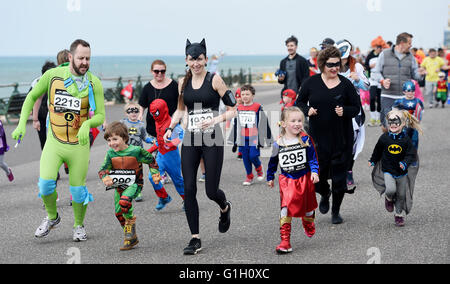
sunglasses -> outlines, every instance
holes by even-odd
[[[139,113],[139,109],[137,108],[128,108],[126,111],[127,114],[135,113]]]
[[[156,74],[161,74],[159,73],[164,74],[166,73],[166,70],[154,70],[152,71]]]
[[[341,62],[332,63],[328,62],[326,62],[325,65],[327,68],[339,67],[341,66]]]

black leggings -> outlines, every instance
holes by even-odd
[[[205,185],[207,197],[217,203],[223,211],[227,206],[225,195],[223,191],[219,189],[220,178],[224,156],[224,150],[223,146],[187,146],[183,145],[181,152],[181,158],[182,172],[184,180],[185,200],[185,210],[187,219],[191,234],[199,234],[199,209],[196,196],[197,192],[197,172],[201,158],[203,158],[205,166]]]
[[[377,112],[381,112],[381,89],[376,86],[371,86],[369,90],[370,90],[370,110],[371,112],[375,112],[375,109]]]
[[[46,142],[47,135],[46,120],[47,119],[39,119],[40,125],[40,129],[38,132],[37,130],[41,146],[41,149],[42,151]]]
[[[319,160],[320,170],[319,183],[316,184],[315,188],[317,193],[324,197],[328,197],[331,192],[332,198],[332,213],[339,214],[340,208],[347,188],[346,181],[346,177],[348,165],[344,163],[335,164],[330,161],[325,161]],[[331,179],[332,181],[331,189],[327,179]]]

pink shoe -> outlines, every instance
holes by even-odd
[[[404,217],[400,216],[395,216],[395,225],[398,227],[402,227],[406,224],[405,223]]]
[[[7,174],[7,176],[10,182],[12,182],[14,179],[14,177],[11,169],[9,167],[9,174]]]

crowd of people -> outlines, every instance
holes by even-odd
[[[430,49],[427,56],[419,50],[411,49],[413,34],[403,33],[398,35],[394,45],[378,37],[371,42],[372,50],[365,56],[347,40],[324,39],[319,49],[311,48],[308,60],[297,53],[298,39],[293,35],[285,41],[288,54],[281,62],[277,72],[278,82],[284,86],[281,92],[280,136],[274,137],[262,105],[255,101],[256,89],[250,85],[241,86],[234,95],[219,75],[206,69],[208,59],[205,39],[196,44],[187,40],[185,48],[187,72],[178,82],[166,77],[167,67],[163,60],[155,60],[149,68],[154,78],[145,85],[138,102],[133,101],[132,85],[122,93],[127,98],[122,121],[106,124],[102,82],[90,72],[91,46],[84,40],[75,40],[57,65],[46,63],[24,102],[19,123],[11,137],[19,142],[25,137],[27,118],[33,110],[33,126],[38,131],[42,149],[38,188],[47,214],[35,233],[38,238],[46,237],[61,221],[56,204],[59,169],[63,163],[67,165],[74,216],[73,241],[87,241],[84,221],[88,203],[94,200],[86,186],[86,176],[89,166],[90,146],[99,132],[97,127],[104,125],[104,136],[109,148],[98,174],[106,189],[114,191],[115,215],[124,231],[124,241],[121,250],[130,250],[138,244],[133,202],[142,200],[141,192],[144,185],[143,164],[149,165],[149,179],[159,200],[155,210],[161,211],[173,200],[164,186],[164,177],[170,177],[181,199],[192,238],[182,252],[187,255],[197,254],[202,249],[199,226],[199,206],[197,200],[197,173],[200,166],[207,196],[219,206],[218,232],[225,233],[230,229],[232,204],[220,186],[225,144],[229,143],[242,161],[246,175],[242,185],[250,186],[255,182],[254,167],[257,181],[266,181],[269,187],[275,187],[275,176],[279,166],[281,172],[278,177],[280,196],[280,242],[275,251],[281,254],[292,252],[290,241],[292,217],[302,218],[304,233],[311,238],[315,233],[316,208],[322,214],[327,214],[331,208],[331,222],[338,225],[345,221],[339,212],[345,195],[355,193],[356,183],[353,178],[353,166],[365,143],[365,125],[381,127],[381,134],[369,161],[374,187],[385,196],[385,209],[393,213],[396,226],[405,226],[405,216],[411,212],[415,177],[419,169],[418,145],[424,102],[423,90],[430,108],[447,105],[449,58],[441,49]],[[9,147],[0,121],[0,164],[12,182],[14,178],[3,158]],[[272,155],[266,167],[260,159],[261,147],[272,147]],[[369,94],[370,120],[366,121],[363,96]],[[229,121],[229,137],[225,137],[220,124]],[[147,151],[144,147],[144,142],[151,146]],[[320,202],[316,201],[316,193],[320,194]]]

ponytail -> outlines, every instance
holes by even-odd
[[[420,121],[414,116],[409,113],[409,112],[405,110],[404,113],[407,119],[407,122],[408,126],[412,128],[417,130],[419,133],[423,135],[423,131],[420,125]]]
[[[181,94],[179,95],[183,96],[184,95],[184,91],[186,87],[188,82],[192,77],[192,73],[190,69],[189,68],[186,72],[186,75],[185,75],[181,89]]]

